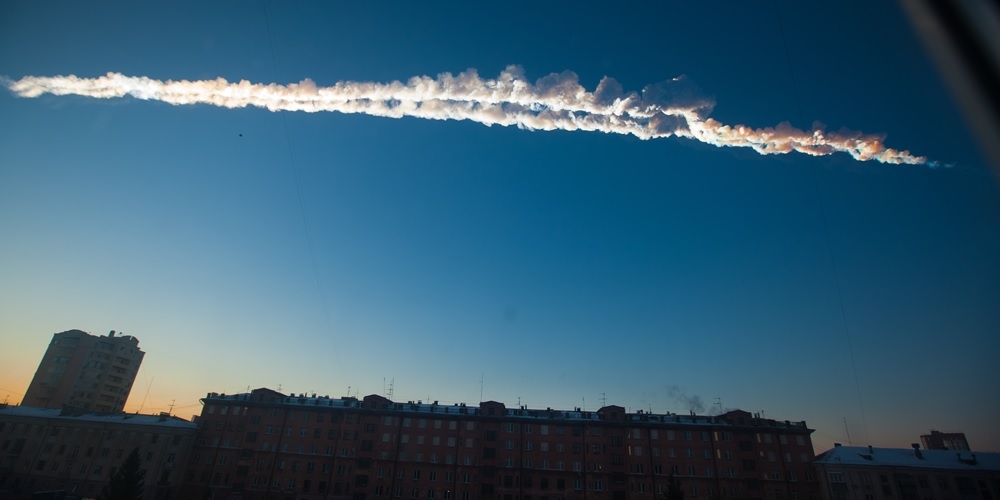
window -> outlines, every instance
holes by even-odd
[[[844,481],[843,476],[841,472],[829,472],[828,475],[829,481],[832,483],[844,483]]]

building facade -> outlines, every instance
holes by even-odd
[[[960,432],[943,432],[931,430],[929,434],[919,436],[924,449],[931,450],[971,451],[971,449],[964,433]]]
[[[106,336],[94,336],[79,330],[72,330],[54,334],[52,340],[41,361],[21,403],[25,406],[44,408],[61,408],[65,406],[100,412],[119,412],[123,410],[144,355],[138,346],[138,339],[131,336],[117,335],[112,331]]]
[[[834,500],[865,500],[990,499],[1000,498],[1000,453],[979,453],[936,450],[922,450],[916,444],[910,449],[837,446],[819,455],[815,461],[823,498]]]
[[[670,475],[679,479],[688,498],[781,498],[786,500],[816,498],[819,486],[814,475],[811,431],[805,423],[763,419],[739,410],[716,416],[628,413],[620,406],[607,406],[597,411],[509,408],[495,401],[473,406],[416,402],[398,403],[374,394],[363,399],[283,394],[265,388],[238,395],[208,394],[198,423],[200,431],[183,483],[183,498],[249,499],[452,500],[653,500],[663,496]]]
[[[148,500],[178,499],[178,486],[197,432],[197,424],[164,414],[158,415],[116,414],[73,412],[62,410],[0,405],[0,499],[27,499],[40,492],[65,492],[67,498],[94,498],[99,496],[116,470],[133,449],[138,449],[142,465],[146,472],[144,498]]]

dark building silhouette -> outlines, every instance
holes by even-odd
[[[931,430],[929,434],[920,436],[921,442],[924,448],[930,450],[940,450],[969,451],[970,447],[968,442],[964,433],[960,432],[956,432],[948,433]]]
[[[43,408],[60,408],[67,406],[96,412],[119,412],[123,410],[144,355],[138,346],[138,339],[132,336],[116,335],[113,330],[106,336],[94,336],[79,330],[71,330],[55,334],[39,365],[22,401],[21,405]]]
[[[822,498],[831,500],[850,499],[884,500],[931,499],[991,499],[1000,497],[1000,453],[962,452],[947,450],[921,450],[919,445],[913,444],[911,449],[843,446],[836,443],[833,448],[817,456],[815,463],[821,483]]]
[[[148,500],[178,499],[178,486],[197,432],[195,423],[164,414],[155,415],[94,413],[81,411],[0,405],[0,498],[7,500],[42,498],[98,498],[114,473],[133,449],[138,448],[142,467],[146,470],[144,498]]]
[[[757,498],[810,499],[820,494],[813,466],[812,430],[803,422],[775,421],[737,410],[718,416],[628,413],[621,406],[606,406],[596,411],[513,408],[491,401],[474,406],[416,402],[399,403],[373,394],[364,398],[286,395],[265,388],[240,395],[208,394],[198,423],[200,431],[181,491],[184,498],[239,498],[247,500],[272,498],[370,500],[653,500],[663,497],[671,474],[679,479],[688,498]]]

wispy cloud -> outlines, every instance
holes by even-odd
[[[274,111],[292,111],[358,113],[391,118],[412,117],[441,120],[469,120],[488,125],[516,126],[528,130],[591,131],[632,135],[644,140],[678,136],[717,146],[748,147],[762,154],[782,154],[794,151],[817,156],[843,152],[858,160],[898,164],[932,164],[927,158],[884,146],[884,136],[848,130],[829,132],[817,124],[810,130],[800,130],[784,122],[776,126],[758,129],[742,125],[726,125],[708,117],[715,102],[702,94],[684,77],[646,86],[641,92],[625,92],[616,80],[605,76],[593,91],[587,91],[572,72],[554,73],[531,83],[519,66],[509,66],[495,79],[482,79],[473,68],[455,75],[446,72],[434,78],[423,76],[410,78],[406,83],[342,82],[323,88],[308,80],[288,85],[251,83],[245,80],[235,83],[222,79],[195,81],[164,81],[112,73],[96,78],[83,78],[71,75],[48,77],[30,76],[1,82],[18,96],[32,98],[45,94],[111,98],[131,97],[144,100],[155,100],[177,105],[206,104],[228,108],[259,107]]]

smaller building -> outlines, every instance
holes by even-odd
[[[834,448],[818,455],[814,462],[819,478],[823,498],[841,500],[875,500],[890,499],[895,500],[950,499],[981,499],[1000,498],[1000,453],[982,453],[965,451],[923,450],[915,443],[911,449],[842,446],[837,443]]]
[[[930,430],[930,434],[920,436],[921,442],[924,449],[931,450],[969,451],[971,449],[964,433],[958,432],[947,433],[934,430]]]
[[[87,413],[34,407],[0,405],[0,499],[26,499],[39,492],[65,493],[67,498],[97,498],[115,472],[133,449],[138,449],[142,467],[146,470],[144,499],[152,500],[177,498],[177,487],[197,433],[197,424],[165,414],[156,415]]]

